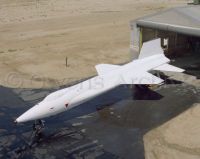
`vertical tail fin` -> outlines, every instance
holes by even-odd
[[[164,52],[161,46],[161,39],[159,38],[160,39],[151,40],[153,41],[144,42],[140,52],[139,59],[145,58],[153,55],[163,54],[164,56]]]

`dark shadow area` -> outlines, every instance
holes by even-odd
[[[193,89],[197,89],[190,86],[184,86],[179,83],[173,84],[162,86],[157,92],[146,88],[137,90],[129,86],[121,86],[79,106],[57,116],[46,119],[46,127],[42,135],[43,136],[35,137],[32,134],[32,122],[30,122],[18,125],[14,125],[13,121],[26,110],[43,98],[50,92],[54,90],[40,89],[11,89],[3,87],[0,87],[0,92],[1,96],[0,101],[0,153],[2,158],[47,158],[51,157],[62,158],[85,158],[89,157],[101,159],[129,158],[144,159],[144,151],[143,136],[149,131],[161,125],[190,108],[192,104],[198,101],[200,93],[194,93]],[[84,123],[80,128],[72,125],[74,121],[80,123]],[[91,118],[79,118],[79,117],[88,115],[93,114]],[[178,93],[176,89],[185,89],[184,93]],[[86,133],[81,130],[87,129]]]
[[[186,56],[175,58],[172,60],[171,64],[178,67],[182,68],[186,70],[185,73],[189,75],[193,75],[194,76],[198,78],[196,79],[200,79],[200,53],[195,53],[197,54],[191,54]]]
[[[154,91],[147,86],[141,85],[136,85],[132,88],[133,90],[133,95],[132,93],[133,100],[159,100],[164,97],[160,94]]]
[[[186,70],[186,74],[193,75],[194,75],[198,78],[196,79],[200,79],[200,62],[196,62],[198,63],[190,64],[187,68],[187,66],[183,68]]]

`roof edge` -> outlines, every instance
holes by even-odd
[[[189,26],[174,25],[163,23],[159,23],[151,21],[139,20],[137,22],[136,20],[136,25],[139,26],[146,27],[154,29],[169,31],[175,32],[183,34],[197,36],[199,37],[200,35],[200,28],[188,27]]]

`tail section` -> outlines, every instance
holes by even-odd
[[[159,55],[160,54],[164,55],[164,52],[161,46],[161,39],[157,39],[143,43],[143,45],[140,52],[139,59],[141,59],[155,55]]]
[[[143,45],[140,52],[139,59],[141,59],[149,57],[155,55],[162,55],[166,58],[164,54],[164,52],[161,46],[161,39],[159,39],[161,38],[157,39],[143,43]],[[185,70],[171,65],[166,63],[164,64],[159,66],[153,69],[154,70],[163,71],[180,72],[184,72]],[[169,60],[168,57],[167,59]]]

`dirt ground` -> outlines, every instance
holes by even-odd
[[[0,5],[0,83],[1,85],[13,88],[36,88],[53,87],[61,85],[97,74],[94,67],[98,63],[106,63],[115,64],[124,63],[130,60],[129,50],[130,34],[129,21],[148,14],[171,7],[184,5],[188,2],[185,0],[174,0],[176,1],[166,0],[157,1],[151,0],[100,0],[47,0],[20,0],[16,1],[6,0],[1,0]],[[66,57],[68,65],[66,68]]]
[[[191,108],[182,114],[173,119],[159,127],[159,128],[153,130],[149,132],[144,136],[145,151],[145,158],[148,159],[172,159],[170,158],[176,159],[180,158],[187,159],[199,159],[200,157],[200,151],[199,147],[200,141],[199,135],[200,129],[199,125],[200,123],[199,121],[200,117],[199,112],[200,114],[200,104],[194,104]]]

